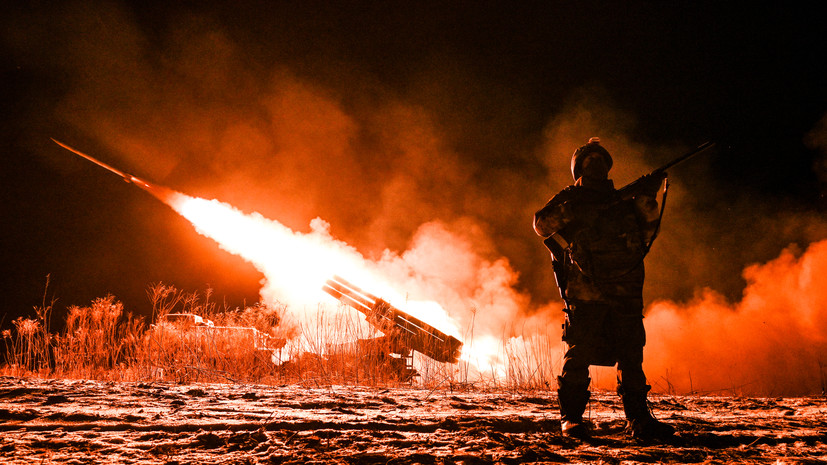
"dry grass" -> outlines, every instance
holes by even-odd
[[[158,284],[151,287],[148,294],[153,307],[153,324],[144,332],[141,343],[141,359],[134,365],[136,379],[161,378],[183,383],[198,381],[260,382],[272,375],[271,351],[264,349],[282,347],[285,336],[279,324],[284,309],[258,304],[240,309],[219,308],[211,299],[211,294],[209,290],[202,295],[181,291],[169,286]],[[166,321],[166,317],[172,313],[196,315],[213,322],[214,326],[196,326],[186,322]]]
[[[401,361],[404,370],[404,360],[386,356],[392,349],[379,333],[360,319],[357,311],[341,306],[332,310],[320,306],[313,313],[313,319],[299,324],[297,336],[289,341],[280,354],[283,370],[278,371],[282,381],[300,383],[312,386],[339,384],[377,385],[389,383],[405,382],[406,378],[396,363]]]
[[[141,336],[144,326],[142,321],[123,311],[123,305],[112,296],[96,299],[89,307],[69,307],[64,333],[53,337],[54,369],[55,375],[98,379],[122,379],[140,355],[141,344]]]
[[[6,349],[4,371],[14,375],[25,373],[31,373],[40,374],[49,372],[53,361],[52,351],[50,349],[53,337],[50,331],[50,324],[54,300],[47,304],[46,299],[50,279],[47,275],[42,305],[34,308],[36,318],[26,318],[20,317],[13,321],[13,330],[5,330],[2,334]]]
[[[94,300],[89,306],[69,308],[63,330],[55,335],[49,330],[53,303],[35,307],[35,318],[18,318],[11,329],[3,332],[6,348],[5,361],[0,372],[9,375],[132,381],[164,380],[182,383],[199,382],[267,383],[274,384],[296,383],[311,386],[327,386],[337,384],[382,386],[412,383],[428,388],[500,390],[545,390],[555,386],[554,364],[559,364],[559,355],[550,341],[535,337],[529,344],[522,338],[504,338],[500,350],[508,369],[481,373],[464,360],[454,364],[441,363],[415,352],[410,360],[387,354],[402,351],[365,322],[361,314],[347,307],[317,308],[313,321],[301,323],[287,321],[285,306],[257,304],[243,308],[220,307],[211,298],[211,292],[186,292],[160,283],[150,287],[147,294],[152,306],[152,325],[126,311],[112,295]],[[212,326],[167,320],[170,314],[194,314],[213,322]],[[473,321],[466,332],[465,339],[473,338]]]

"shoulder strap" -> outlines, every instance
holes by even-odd
[[[645,247],[643,257],[645,257],[649,252],[660,230],[662,219],[664,214],[667,196],[668,189],[669,185],[668,178],[666,178],[664,189],[662,196],[660,212],[655,229],[648,243]]]

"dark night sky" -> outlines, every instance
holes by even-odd
[[[740,269],[749,262],[769,260],[788,244],[824,239],[822,228],[807,223],[824,213],[824,145],[807,144],[827,112],[827,75],[824,71],[823,25],[812,11],[780,6],[743,9],[711,3],[684,9],[667,2],[620,2],[611,7],[592,2],[456,2],[452,6],[415,2],[228,2],[223,6],[206,6],[199,2],[64,2],[59,6],[16,6],[4,17],[0,45],[3,113],[2,200],[2,326],[41,302],[46,275],[52,275],[48,296],[58,298],[57,310],[112,293],[136,313],[148,313],[147,285],[160,281],[193,291],[210,286],[233,307],[258,300],[260,274],[242,260],[224,252],[156,199],[52,144],[52,136],[137,175],[194,195],[213,196],[302,230],[316,214],[330,221],[335,234],[369,254],[385,248],[402,249],[418,224],[433,219],[474,218],[495,244],[491,253],[506,256],[521,276],[519,287],[539,302],[555,298],[545,257],[530,227],[530,213],[565,184],[553,185],[542,155],[549,128],[584,101],[623,123],[616,132],[644,150],[652,167],[710,139],[720,142],[712,157],[669,173],[684,184],[683,207],[674,210],[680,224],[700,223],[695,251],[728,263],[691,274],[684,283],[671,287],[665,297],[684,298],[703,285],[737,296]],[[214,135],[233,125],[233,119],[278,121],[257,100],[285,88],[287,82],[336,107],[358,125],[353,146],[366,149],[364,158],[350,159],[371,181],[353,188],[352,173],[340,173],[351,188],[329,191],[313,184],[302,194],[300,179],[281,180],[275,166],[291,166],[289,149],[278,152],[278,160],[256,154],[255,161],[222,159]],[[415,164],[397,166],[387,151],[389,101],[426,118],[450,159],[450,189],[410,200],[411,215],[398,224],[391,215],[379,233],[355,224],[378,224],[369,200],[388,175]],[[417,184],[440,186],[440,169],[408,170]],[[224,175],[228,167],[260,176],[248,186]],[[302,142],[302,156],[323,161],[327,155]],[[166,159],[126,152],[134,148],[171,154]],[[463,192],[462,200],[434,206],[448,192]],[[575,144],[559,154],[564,169]],[[761,248],[721,251],[760,241]],[[765,223],[774,225],[762,231],[743,229]]]

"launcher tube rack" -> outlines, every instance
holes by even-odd
[[[456,363],[459,359],[462,342],[415,317],[391,305],[380,298],[365,291],[339,276],[335,276],[324,283],[323,290],[340,301],[364,314],[368,322],[377,329],[403,346],[421,353],[439,362]]]

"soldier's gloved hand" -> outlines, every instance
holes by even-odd
[[[658,171],[643,176],[640,180],[641,188],[641,192],[646,195],[654,196],[660,188],[663,182],[667,175],[667,173]]]

